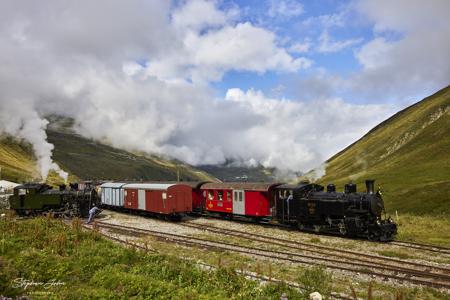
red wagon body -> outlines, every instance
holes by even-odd
[[[190,186],[182,184],[145,183],[136,183],[134,184],[127,184],[123,186],[124,192],[124,207],[129,209],[138,210],[142,210],[154,213],[172,215],[174,214],[187,213],[192,211],[192,189]]]
[[[267,184],[265,183],[206,183],[201,186],[202,196],[206,212],[207,211],[246,216],[253,217],[267,217],[272,215],[274,206],[273,195],[273,188],[280,184],[274,183]]]

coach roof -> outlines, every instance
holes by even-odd
[[[175,184],[155,183],[131,183],[123,186],[124,189],[138,189],[157,190],[167,190],[169,187],[177,185]]]
[[[264,192],[280,184],[281,183],[258,183],[236,182],[230,182],[228,183],[208,183],[204,184],[201,188],[202,190],[207,189],[226,189],[241,190],[256,191],[260,191]]]
[[[103,184],[99,187],[104,188],[120,188],[126,184],[127,183],[119,182],[108,182]]]

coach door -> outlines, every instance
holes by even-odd
[[[140,190],[142,189],[138,190],[138,209],[143,210],[145,210],[146,206],[145,208],[145,190]]]
[[[233,190],[233,214],[244,215],[245,215],[245,195],[244,190]]]

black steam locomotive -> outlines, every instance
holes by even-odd
[[[325,233],[342,235],[344,236],[366,238],[370,240],[385,241],[393,240],[397,232],[397,225],[389,218],[385,217],[384,205],[380,191],[374,192],[374,180],[366,180],[366,185],[367,191],[364,193],[357,193],[355,184],[351,183],[345,185],[345,192],[336,192],[335,185],[329,184],[325,192],[323,186],[314,184],[304,183],[294,187],[290,186],[278,186],[279,191],[288,191],[292,196],[284,197],[280,197],[277,204],[278,209],[277,214],[278,219],[282,222],[296,226],[302,230]]]
[[[55,190],[50,186],[46,184],[28,183],[14,188],[14,192],[9,198],[10,208],[16,211],[17,214],[23,216],[36,215],[44,213],[51,213],[55,216],[68,217],[86,217],[91,206],[97,203],[98,199],[97,194],[94,188],[86,185],[83,189],[79,189],[78,184],[71,184],[69,190],[65,185],[61,185],[59,190]]]

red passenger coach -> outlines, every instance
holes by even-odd
[[[253,217],[271,217],[274,206],[273,195],[273,188],[280,184],[268,183],[207,183],[201,186],[202,195],[206,211]]]
[[[159,214],[172,215],[176,215],[191,212],[192,210],[192,189],[190,186],[182,184],[145,183],[136,183],[132,184],[127,184],[123,186],[124,192],[124,207],[129,209],[146,211]]]

